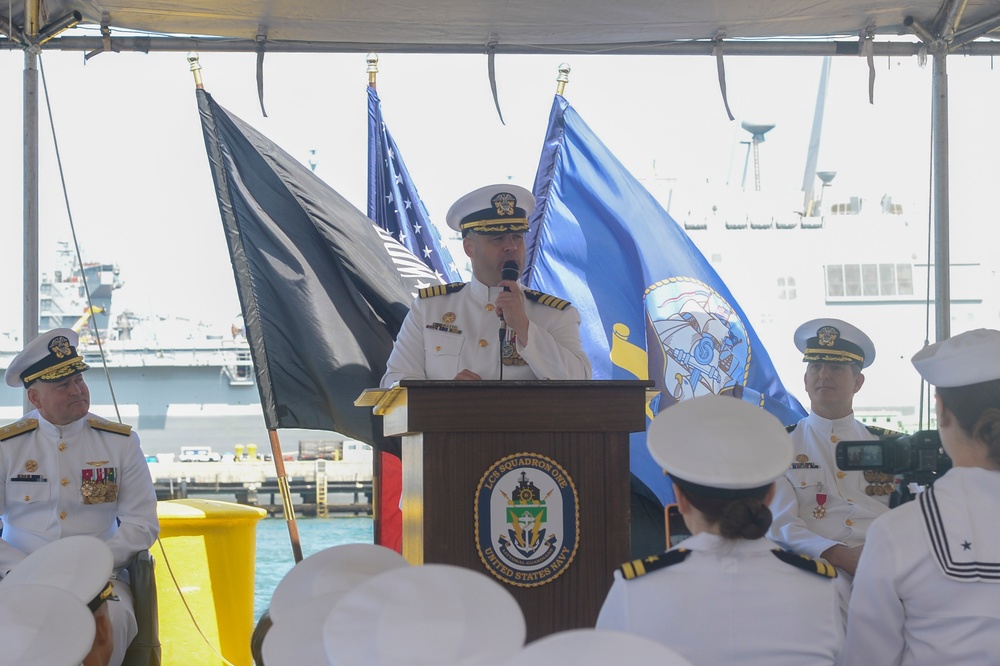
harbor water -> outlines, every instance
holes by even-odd
[[[267,608],[274,589],[282,578],[294,565],[294,558],[286,520],[279,517],[269,517],[257,522],[254,609],[254,624]],[[373,520],[369,517],[332,517],[328,518],[300,518],[296,520],[303,558],[332,546],[349,543],[373,543]]]

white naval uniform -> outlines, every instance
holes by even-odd
[[[775,482],[775,495],[769,506],[774,516],[768,537],[786,549],[818,558],[825,550],[836,545],[856,546],[864,543],[867,529],[876,518],[889,510],[889,495],[867,495],[868,484],[862,471],[842,471],[837,468],[835,458],[836,442],[842,441],[878,440],[863,424],[850,416],[834,420],[826,419],[812,412],[798,423],[791,434],[794,452],[793,467]],[[837,585],[843,621],[846,625],[848,605],[851,592],[852,576],[840,570]],[[825,512],[819,519],[813,514],[821,499],[818,495],[825,495],[822,506]],[[806,462],[799,462],[798,456],[807,456]]]
[[[500,323],[493,304],[501,289],[473,280],[457,291],[415,299],[398,335],[387,364],[387,370],[380,384],[386,389],[401,379],[420,379],[451,380],[464,369],[472,370],[487,381],[501,378]],[[561,310],[525,297],[525,310],[530,323],[527,344],[516,341],[517,352],[527,365],[503,365],[502,378],[522,380],[541,379],[564,380],[583,380],[592,378],[590,361],[583,349],[580,334],[580,314],[571,304]]]
[[[862,471],[841,472],[836,466],[835,451],[837,441],[878,440],[877,436],[868,431],[865,425],[850,416],[833,421],[811,413],[800,421],[791,433],[795,456],[805,455],[809,460],[802,462],[795,461],[784,477],[777,480],[775,497],[769,506],[774,517],[768,536],[787,549],[814,557],[820,557],[822,552],[834,545],[856,546],[864,543],[866,531],[873,520],[889,510],[889,495],[867,495],[866,490],[868,484]],[[817,494],[826,495],[823,505],[825,513],[820,519],[813,515],[818,504]]]
[[[21,434],[0,433],[0,515],[4,524],[0,545],[0,574],[8,571],[26,556],[46,543],[68,536],[84,534],[102,539],[112,551],[116,576],[140,550],[151,548],[159,532],[155,489],[136,433],[120,434],[92,427],[90,420],[105,421],[92,414],[65,426],[57,426],[45,420],[36,410],[27,414],[7,431]],[[127,581],[114,582],[114,592],[122,600],[108,602],[115,634],[115,651],[111,664],[120,663],[128,643],[135,634],[135,621]],[[94,485],[86,483],[87,478],[99,482],[112,479],[118,485],[114,501],[86,503],[83,495]],[[37,420],[37,427],[30,428],[31,420]]]
[[[1000,494],[1000,472],[977,467],[954,467],[936,481],[929,490],[875,521],[870,529],[855,578],[850,606],[846,645],[842,661],[847,665],[990,664],[1000,663],[1000,523],[997,516]],[[959,577],[947,576],[945,568]],[[934,527],[933,533],[928,530],[928,520]]]
[[[843,643],[843,632],[832,578],[793,566],[774,555],[775,544],[763,538],[754,540],[728,540],[714,534],[704,532],[689,538],[669,552],[691,550],[689,557],[627,581],[619,570],[595,624],[598,629],[619,630],[639,635],[669,646],[696,665],[749,664],[786,665],[791,666],[833,664]],[[808,565],[815,566],[815,562],[803,559]]]

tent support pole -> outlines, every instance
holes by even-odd
[[[936,340],[940,341],[950,337],[950,262],[949,215],[949,176],[947,167],[949,159],[948,106],[947,51],[941,48],[933,54],[932,111],[932,150],[934,221],[934,267]]]
[[[39,310],[39,276],[38,267],[39,245],[39,207],[38,203],[39,181],[39,135],[38,52],[35,47],[26,47],[24,51],[23,92],[23,237],[23,295],[22,345],[34,339],[38,334]],[[24,393],[23,404],[26,413],[32,409]]]

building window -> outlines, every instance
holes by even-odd
[[[777,277],[778,297],[781,300],[794,300],[797,298],[795,277]]]
[[[872,264],[835,264],[826,266],[826,294],[828,299],[872,299],[913,295],[913,270],[910,264]]]

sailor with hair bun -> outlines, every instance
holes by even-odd
[[[458,199],[446,214],[449,226],[462,234],[464,249],[471,262],[473,278],[470,282],[430,286],[419,291],[397,337],[380,386],[387,388],[403,379],[474,380],[513,379],[590,380],[592,366],[581,344],[579,312],[566,300],[522,287],[517,280],[525,262],[525,235],[535,202],[529,190],[513,185],[501,184],[480,188]]]
[[[916,498],[873,521],[857,571],[849,611],[844,663],[849,665],[886,664],[996,664],[1000,659],[1000,438],[1000,330],[980,329],[960,334],[922,349],[911,360],[922,379],[935,387],[937,426],[943,448],[953,465]]]
[[[834,582],[837,571],[826,563],[780,549],[764,537],[772,520],[768,505],[774,493],[774,484],[792,461],[792,441],[778,420],[763,410],[736,398],[708,395],[683,400],[654,417],[646,441],[652,456],[670,476],[681,514],[692,536],[660,555],[634,560],[619,567],[595,627],[632,633],[666,644],[694,664],[761,664],[790,666],[834,664],[843,642],[843,630]]]
[[[49,544],[71,536],[86,535],[100,539],[110,549],[116,601],[107,608],[114,636],[114,652],[108,664],[118,666],[137,630],[126,567],[141,550],[150,548],[159,533],[155,490],[139,440],[129,425],[108,421],[90,412],[90,393],[82,373],[90,368],[78,351],[78,335],[73,329],[59,328],[39,335],[13,359],[4,376],[8,386],[25,390],[34,409],[16,422],[0,428],[0,519],[4,525],[0,545],[0,576],[6,575],[28,556]]]

